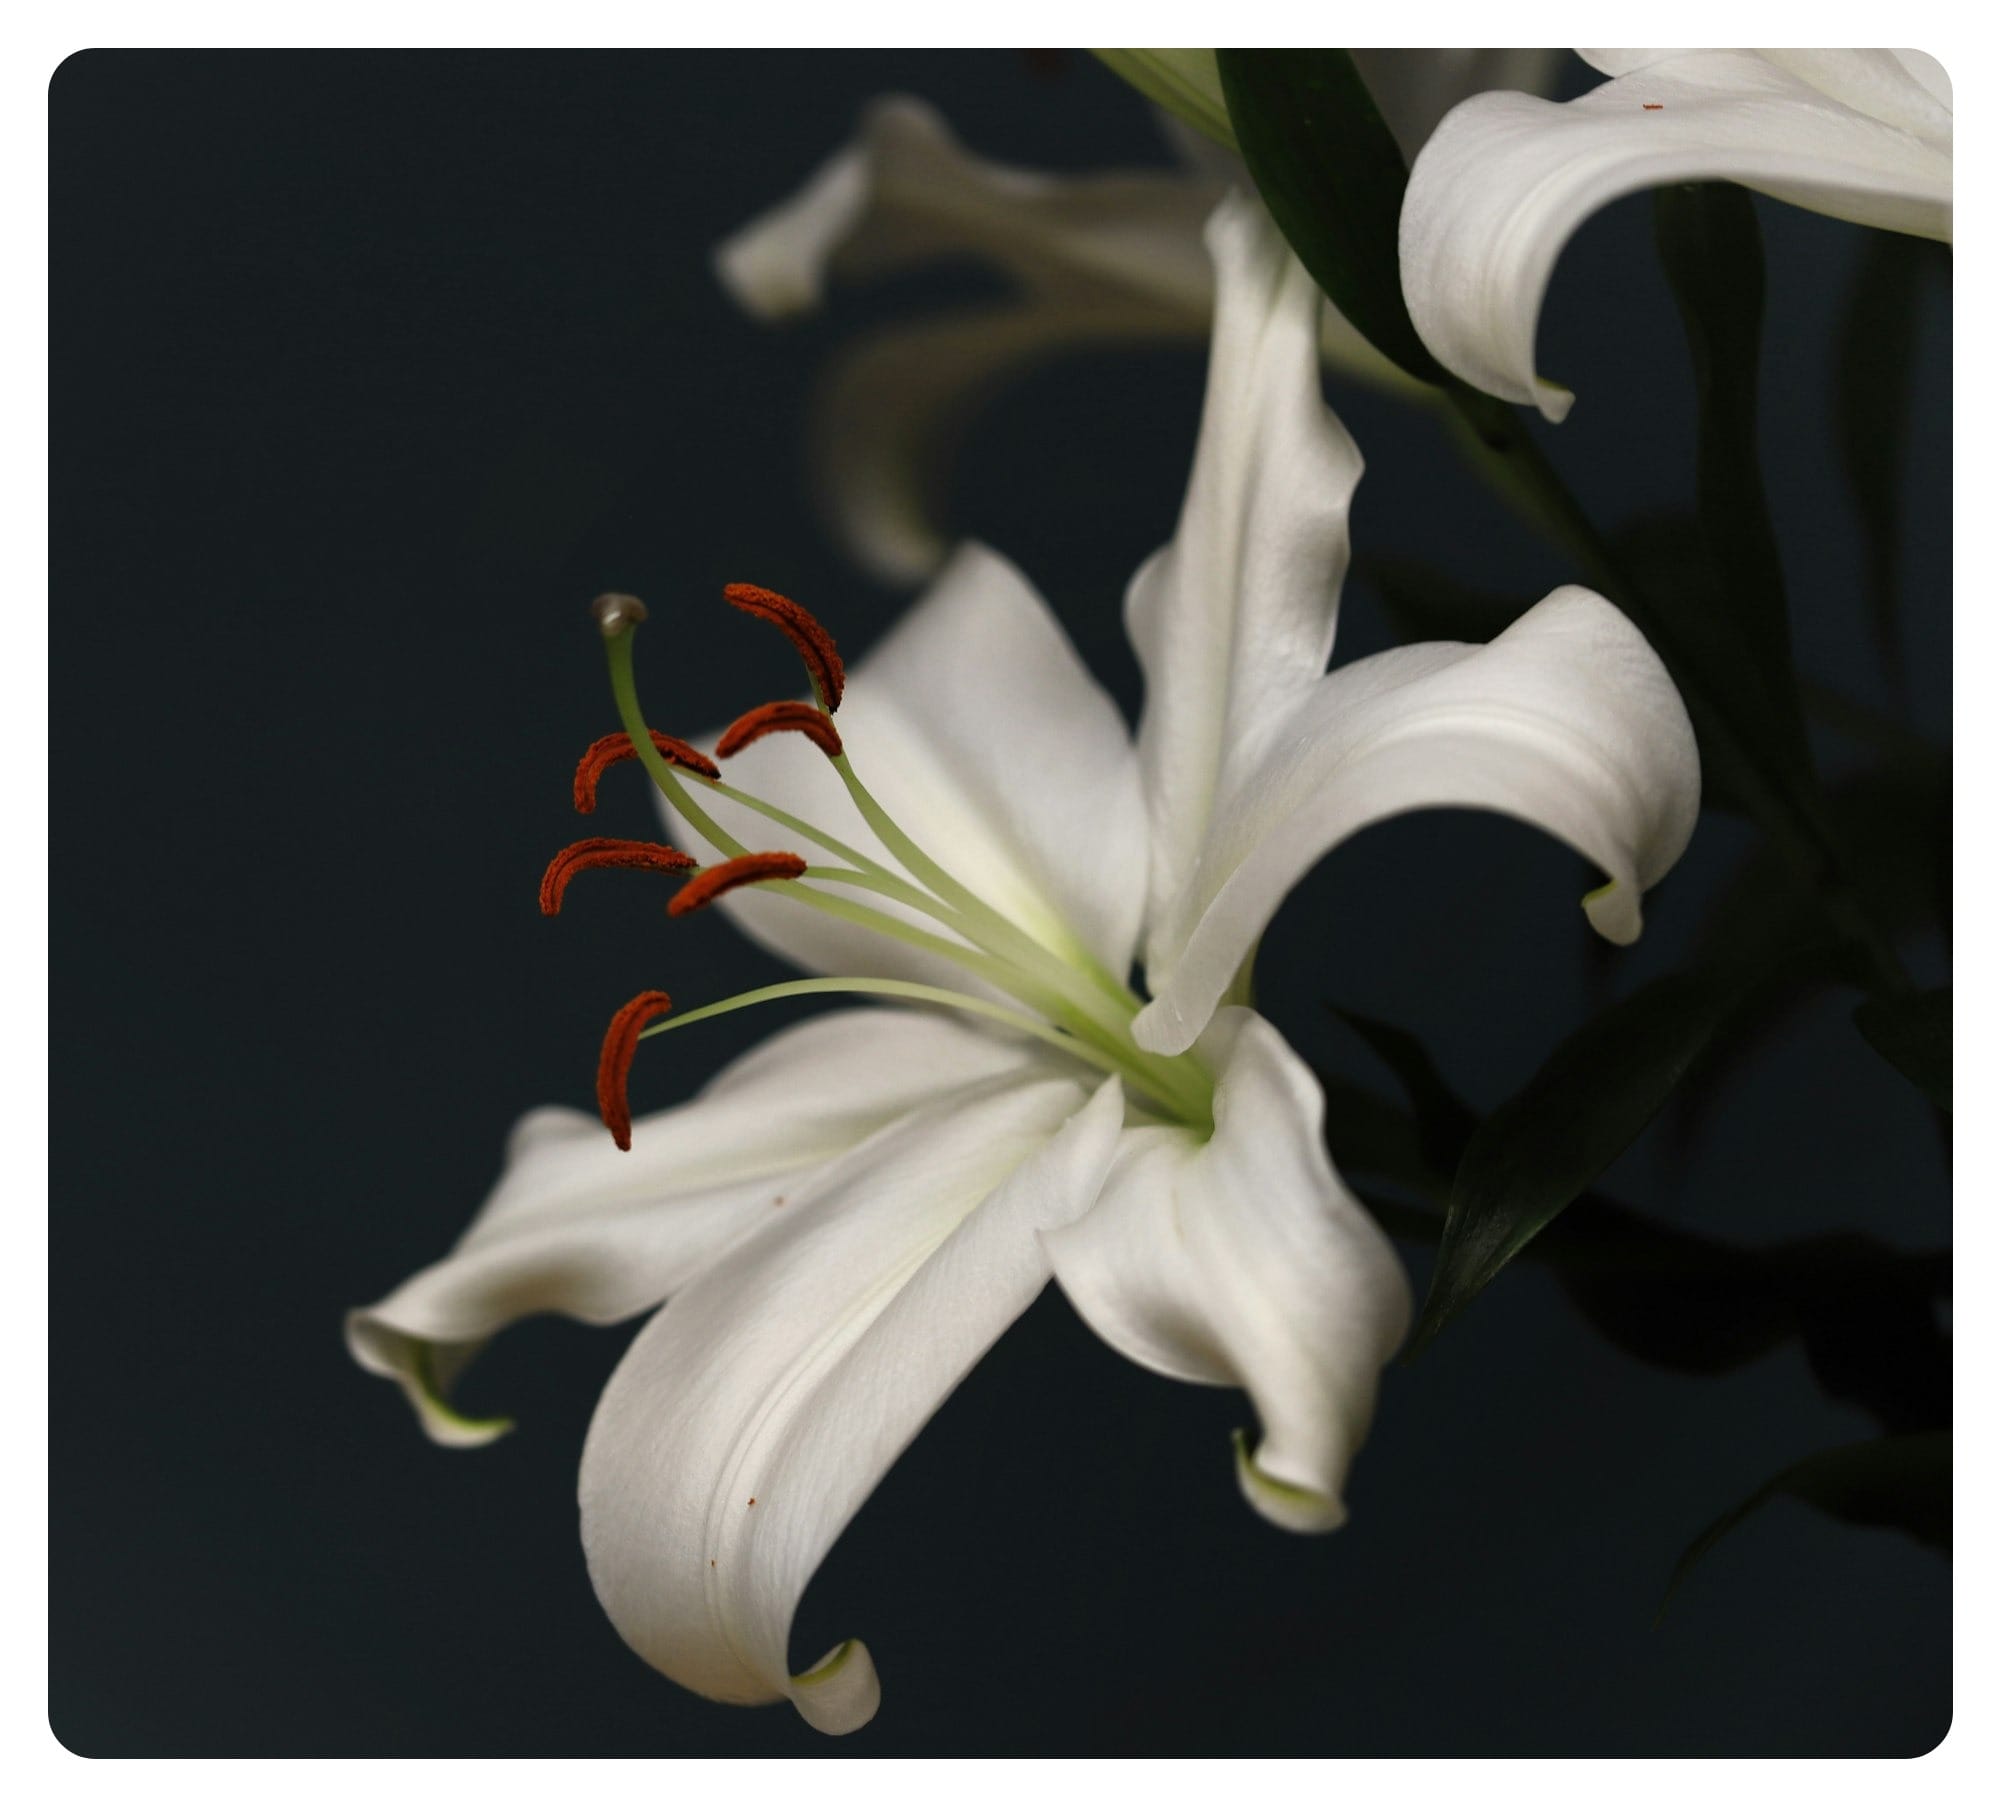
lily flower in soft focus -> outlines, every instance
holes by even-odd
[[[827,519],[862,565],[889,581],[915,583],[936,572],[952,542],[940,525],[941,479],[962,426],[1002,383],[1059,354],[1101,345],[1200,340],[1208,334],[1215,296],[1201,228],[1229,187],[1252,188],[1234,151],[1170,127],[1184,167],[1059,177],[975,157],[923,101],[889,96],[868,106],[855,140],[831,157],[792,197],[746,225],[716,249],[716,271],[728,291],[750,314],[775,323],[820,307],[830,278],[853,283],[956,257],[985,261],[1011,281],[1014,296],[888,327],[844,350],[824,377],[807,451]],[[1354,53],[1408,155],[1457,101],[1496,83],[1542,86],[1560,52],[1365,51]],[[1328,303],[1320,321],[1322,356],[1336,373],[1412,396],[1429,393],[1381,355]],[[1213,53],[1174,53],[1197,59],[1214,82]]]
[[[543,885],[551,914],[573,875],[600,864],[688,876],[669,914],[717,902],[756,940],[811,975],[682,1012],[650,990],[616,1013],[599,1066],[599,1110],[628,1153],[582,1112],[544,1108],[521,1122],[496,1190],[453,1253],[348,1321],[354,1357],[401,1384],[438,1440],[471,1444],[506,1427],[457,1415],[443,1387],[496,1330],[535,1311],[605,1323],[655,1309],[603,1393],[581,1460],[582,1533],[594,1588],[626,1642],[671,1679],[723,1702],[790,1700],[822,1731],[852,1731],[877,1709],[875,1663],[853,1638],[801,1670],[788,1649],[794,1609],[821,1559],[904,1446],[1051,1276],[1110,1346],[1167,1377],[1246,1390],[1261,1428],[1236,1451],[1242,1493],[1269,1521],[1302,1532],[1338,1526],[1345,1477],[1409,1310],[1398,1260],[1329,1162],[1315,1077],[1247,998],[1257,939],[1289,890],[1329,847],[1374,821],[1423,806],[1488,807],[1540,826],[1583,852],[1609,880],[1584,901],[1591,923],[1616,942],[1638,934],[1640,893],[1672,865],[1693,829],[1700,779],[1687,715],[1659,660],[1619,611],[1584,589],[1559,589],[1489,645],[1408,645],[1327,673],[1359,454],[1320,396],[1316,290],[1260,209],[1233,196],[1207,229],[1218,294],[1206,402],[1191,483],[1174,539],[1135,575],[1126,606],[1148,693],[1136,743],[1025,577],[992,550],[966,546],[905,620],[850,674],[821,626],[789,599],[737,585],[736,605],[785,629],[808,663],[815,700],[762,703],[701,748],[658,734],[641,713],[632,660],[640,604],[606,597],[599,606],[624,731],[593,746],[577,779],[585,805],[606,765],[637,755],[661,789],[678,846],[590,839],[559,854]],[[631,1122],[626,1078],[641,1043],[748,1004],[826,993],[872,1000],[780,1031],[681,1106]]]
[[[1565,417],[1574,396],[1536,373],[1533,344],[1544,294],[1560,251],[1585,219],[1620,196],[1673,183],[1722,179],[1845,221],[1950,241],[1953,115],[1950,80],[1934,57],[1906,50],[1586,50],[1578,54],[1611,80],[1561,105],[1518,93],[1476,95],[1448,114],[1415,160],[1401,215],[1400,257],[1405,297],[1417,331],[1439,361],[1468,382],[1506,400],[1534,404],[1553,422]]]

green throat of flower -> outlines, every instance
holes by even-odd
[[[640,1041],[751,1005],[799,996],[858,994],[954,1009],[1040,1040],[1082,1065],[1120,1078],[1133,1104],[1170,1121],[1207,1129],[1212,1121],[1212,1079],[1196,1055],[1161,1056],[1138,1048],[1130,1028],[1144,1001],[1067,934],[1059,948],[1037,938],[963,884],[904,831],[869,791],[849,758],[834,720],[846,680],[832,636],[797,602],[755,586],[735,584],[724,590],[730,604],[781,629],[799,653],[813,684],[815,702],[773,701],[748,711],[721,734],[715,754],[724,761],[770,733],[796,733],[832,763],[862,821],[896,864],[883,864],[821,828],[722,780],[719,764],[683,741],[649,728],[639,702],[632,656],[638,627],[648,612],[635,596],[601,595],[592,607],[603,637],[622,731],[594,742],[577,767],[573,798],[580,813],[594,810],[598,780],[610,766],[636,757],[674,810],[714,851],[708,861],[659,843],[607,838],[580,840],[558,853],[542,879],[543,914],[558,915],[569,880],[580,871],[603,868],[649,870],[685,879],[666,909],[676,919],[750,884],[799,907],[813,909],[932,956],[966,976],[967,988],[869,976],[809,978],[768,985],[676,1014],[666,991],[643,991],[615,1013],[601,1049],[597,1086],[600,1111],[619,1148],[629,1148],[632,1129],[626,1082]],[[734,837],[702,804],[705,791],[776,823],[792,846],[779,851],[753,849]],[[895,903],[932,927],[882,908],[870,898]]]

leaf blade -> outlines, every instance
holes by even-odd
[[[1949,1552],[1951,1533],[1951,1434],[1946,1430],[1885,1438],[1823,1450],[1781,1471],[1700,1531],[1676,1560],[1655,1623],[1695,1566],[1727,1535],[1773,1499],[1784,1495],[1797,1498],[1843,1522],[1865,1527],[1901,1529],[1926,1545]]]
[[[1217,61],[1233,134],[1266,205],[1300,260],[1341,313],[1381,353],[1421,382],[1442,386],[1448,378],[1416,333],[1402,295],[1398,242],[1400,217],[1407,172],[1402,153],[1349,53],[1344,50],[1220,50]]]

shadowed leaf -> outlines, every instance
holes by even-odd
[[[1584,1024],[1560,1044],[1521,1092],[1495,1110],[1471,1138],[1455,1176],[1440,1255],[1410,1351],[1413,1356],[1606,1168],[1653,1118],[1726,1021],[1767,986],[1784,985],[1838,955],[1804,942],[1789,956],[1754,967],[1731,965],[1678,973],[1653,981]]]
[[[1951,1110],[1952,1015],[1950,987],[1904,997],[1865,1000],[1854,1012],[1855,1025],[1878,1054],[1943,1110]]]
[[[1860,260],[1840,323],[1834,381],[1836,441],[1862,539],[1867,601],[1879,656],[1893,686],[1902,683],[1902,651],[1896,628],[1899,599],[1899,568],[1903,543],[1901,489],[1906,479],[1910,393],[1919,312],[1929,278],[1949,269],[1949,254],[1943,246],[1888,231],[1864,232]]]
[[[1719,1541],[1775,1497],[1787,1496],[1800,1499],[1839,1521],[1860,1526],[1900,1529],[1928,1546],[1949,1552],[1951,1537],[1951,1436],[1946,1430],[1852,1444],[1820,1452],[1783,1470],[1695,1536],[1676,1563],[1660,1607],[1661,1614],[1691,1571]]]
[[[1447,377],[1418,337],[1403,300],[1398,249],[1399,219],[1408,174],[1401,152],[1347,50],[1220,50],[1216,57],[1234,136],[1263,200],[1296,254],[1327,296],[1374,347],[1418,380],[1440,385]]]

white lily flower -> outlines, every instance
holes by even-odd
[[[607,1039],[599,1102],[628,1154],[580,1112],[541,1110],[517,1130],[501,1182],[455,1251],[349,1321],[355,1358],[403,1385],[440,1441],[475,1442],[504,1428],[454,1414],[440,1385],[506,1323],[543,1310],[603,1323],[655,1308],[603,1394],[582,1456],[582,1532],[594,1587],[627,1643],[676,1682],[725,1702],[789,1700],[823,1731],[856,1729],[880,1697],[873,1660],[855,1639],[801,1670],[788,1649],[794,1609],[817,1564],[900,1451],[1052,1274],[1100,1337],[1163,1375],[1247,1390],[1262,1432],[1236,1456],[1244,1496],[1275,1524],[1329,1530],[1410,1302],[1397,1258],[1330,1164],[1311,1071],[1231,986],[1292,881],[1338,839],[1393,812],[1438,805],[1496,808],[1569,840],[1608,875],[1590,918],[1616,939],[1638,931],[1637,895],[1678,857],[1697,812],[1698,766],[1687,718],[1663,668],[1621,613],[1582,589],[1559,590],[1491,644],[1406,647],[1326,673],[1359,455],[1319,397],[1315,290],[1258,207],[1234,197],[1208,228],[1219,292],[1207,400],[1188,500],[1173,543],[1137,575],[1129,608],[1149,695],[1136,744],[1028,581],[998,554],[970,545],[846,685],[823,629],[785,600],[744,588],[731,598],[784,626],[806,653],[820,703],[764,704],[719,737],[731,784],[694,776],[701,754],[650,735],[631,685],[629,598],[605,610],[620,711],[683,840],[731,855],[688,882],[670,912],[711,898],[810,977],[655,1021],[668,1001],[650,992],[620,1012]],[[782,1031],[686,1103],[630,1125],[623,1081],[637,1039],[768,998],[830,991],[925,1007],[849,1009]],[[544,899],[586,863],[691,864],[674,849],[588,841],[557,860]],[[774,830],[842,862],[753,852]],[[1152,1001],[1124,982],[1143,946]]]
[[[1506,400],[1535,404],[1551,422],[1564,418],[1574,397],[1536,373],[1533,344],[1544,294],[1560,251],[1583,221],[1614,198],[1686,180],[1727,180],[1841,220],[1950,241],[1953,120],[1950,81],[1936,60],[1916,50],[1703,50],[1583,50],[1579,54],[1612,79],[1571,102],[1556,104],[1520,94],[1480,94],[1449,113],[1415,161],[1401,216],[1400,256],[1405,297],[1420,337],[1442,364],[1472,384]]]
[[[962,426],[999,386],[1054,356],[1095,346],[1203,340],[1209,331],[1215,293],[1200,231],[1225,191],[1252,186],[1236,156],[1191,133],[1174,134],[1186,167],[1060,177],[978,158],[960,143],[934,109],[912,98],[891,95],[868,106],[855,140],[831,157],[791,198],[750,222],[716,249],[716,272],[747,312],[774,323],[820,307],[830,279],[853,282],[960,255],[989,263],[1013,284],[1015,297],[881,330],[843,352],[828,372],[811,421],[810,461],[828,519],[863,566],[892,582],[917,582],[936,572],[952,542],[939,525],[939,480]],[[1455,102],[1496,83],[1543,86],[1558,52],[1359,51],[1356,59],[1409,155]],[[1402,394],[1426,391],[1376,351],[1329,303],[1320,320],[1322,356],[1335,372]]]

